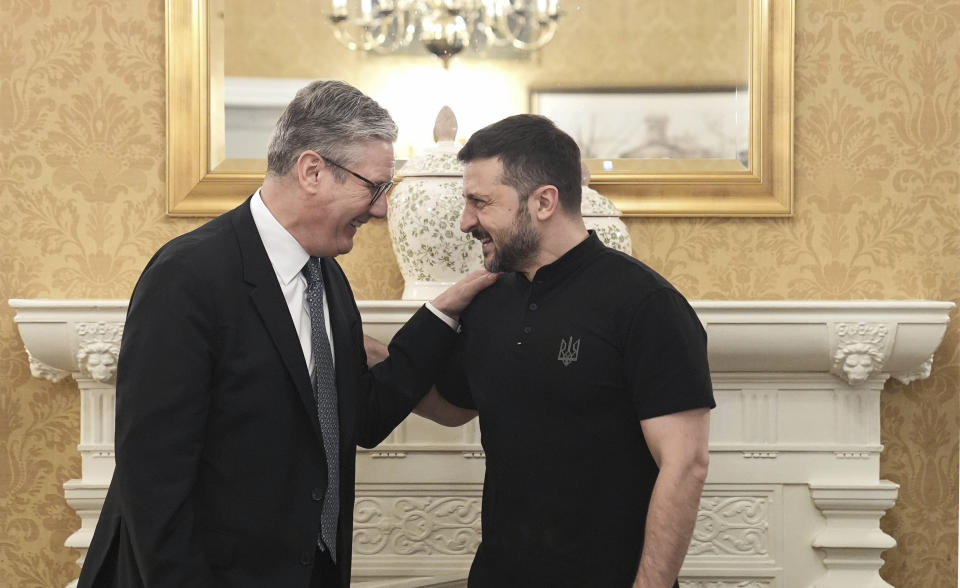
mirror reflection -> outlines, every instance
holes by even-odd
[[[733,160],[746,167],[748,157],[750,52],[748,0],[612,0],[491,2],[487,8],[495,11],[497,5],[530,4],[530,10],[543,10],[551,28],[548,40],[535,50],[512,49],[512,44],[483,43],[482,23],[465,21],[464,48],[442,60],[421,43],[385,43],[364,50],[362,21],[365,9],[372,15],[407,6],[406,22],[437,15],[437,6],[459,4],[456,0],[391,1],[365,0],[232,0],[219,6],[222,34],[225,158],[263,158],[273,122],[298,88],[314,78],[340,78],[372,96],[390,111],[401,129],[395,152],[404,159],[432,143],[433,121],[441,107],[448,104],[458,117],[460,141],[489,123],[519,112],[537,112],[549,116],[578,140],[586,158],[601,160],[603,170],[614,171],[638,159]],[[392,24],[366,30],[379,39],[404,28]],[[459,16],[485,15],[480,0],[460,0],[460,5],[477,4],[480,12],[463,10]],[[533,39],[532,23],[524,31],[515,20],[506,25]],[[344,23],[353,26],[352,42],[345,42]],[[343,10],[347,21],[336,19]]]

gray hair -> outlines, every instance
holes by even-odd
[[[349,84],[335,80],[321,80],[313,82],[299,91],[278,119],[268,147],[267,164],[267,173],[277,176],[284,176],[289,172],[304,151],[311,150],[340,164],[350,166],[358,163],[359,144],[374,140],[395,142],[398,131],[397,126],[387,111],[371,98]],[[343,181],[346,173],[335,167],[331,168],[337,181]]]

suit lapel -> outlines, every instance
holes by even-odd
[[[285,367],[289,373],[307,412],[317,437],[323,442],[310,378],[299,340],[274,270],[270,262],[252,217],[249,199],[235,211],[233,224],[238,236],[243,266],[243,278],[251,286],[250,297],[262,320]]]
[[[324,276],[334,344],[336,367],[336,381],[338,397],[338,412],[340,425],[341,441],[354,439],[352,415],[356,412],[354,391],[357,386],[356,375],[361,371],[357,364],[358,356],[356,347],[359,343],[354,340],[354,332],[356,325],[355,305],[347,290],[349,287],[342,277],[341,271],[335,261],[324,257],[323,262]]]

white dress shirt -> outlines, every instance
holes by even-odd
[[[259,188],[251,200],[251,212],[257,229],[274,270],[296,330],[303,354],[311,374],[313,370],[313,364],[311,338],[311,322],[309,312],[309,306],[306,302],[307,279],[301,272],[310,257],[299,243],[276,219],[263,202]],[[326,284],[324,284],[324,324],[333,357],[335,361],[333,340],[326,291]]]
[[[312,376],[313,368],[309,306],[306,302],[307,279],[301,272],[310,257],[299,243],[276,219],[265,205],[259,188],[252,198],[250,206],[254,222],[275,273],[296,330],[307,366]],[[324,282],[324,324],[331,350],[331,354],[335,362],[334,348],[326,289]],[[434,314],[456,331],[459,323],[443,313],[427,301],[426,306]]]

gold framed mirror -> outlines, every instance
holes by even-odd
[[[721,89],[716,83],[689,87],[655,87],[633,84],[629,87],[596,87],[588,80],[575,86],[551,81],[526,80],[527,109],[556,118],[566,111],[582,111],[588,103],[604,104],[603,100],[676,100],[676,96],[695,93],[707,100],[724,89],[742,103],[746,114],[741,155],[693,157],[642,153],[642,157],[627,156],[641,151],[599,153],[587,161],[592,173],[591,185],[613,201],[625,216],[789,216],[792,212],[793,172],[792,159],[794,2],[790,0],[736,0],[746,48],[742,79]],[[168,214],[175,216],[215,216],[235,206],[260,186],[266,164],[263,159],[228,156],[224,117],[225,45],[224,8],[235,4],[221,0],[166,0],[167,121],[167,172]],[[569,1],[588,16],[592,8],[606,4],[595,0]],[[664,0],[632,1],[634,7],[663,5]],[[556,43],[562,50],[562,36],[558,31]],[[316,4],[319,11],[326,5],[322,0]],[[690,30],[691,37],[702,33]]]

